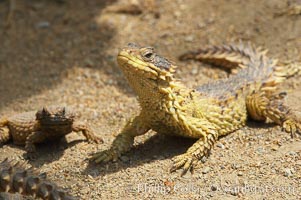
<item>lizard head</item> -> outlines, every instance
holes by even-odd
[[[171,77],[176,68],[170,61],[156,53],[153,47],[141,47],[134,43],[129,43],[128,46],[123,48],[119,53],[117,59],[119,66],[125,71],[129,71],[136,74],[148,79],[168,81],[165,77]]]
[[[153,89],[159,87],[168,87],[173,80],[173,74],[176,68],[170,61],[156,53],[153,47],[140,47],[138,44],[130,43],[120,51],[117,58],[117,61],[120,67],[127,78],[129,82],[132,87],[138,94],[145,93],[145,90]]]
[[[175,71],[175,66],[172,65],[170,61],[156,53],[153,47],[141,47],[138,45],[134,43],[130,43],[120,51],[117,60],[121,68],[125,68],[127,70],[133,70],[137,72],[140,71],[140,73],[145,75],[148,78],[155,79],[153,80],[162,79],[164,76],[169,75]]]
[[[67,108],[62,106],[50,106],[48,107],[44,107],[37,112],[36,115],[36,120],[40,121],[40,123],[50,125],[68,125],[73,123],[75,116],[76,115]]]

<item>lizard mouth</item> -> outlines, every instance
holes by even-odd
[[[118,65],[119,63],[120,67],[125,69],[126,70],[130,70],[141,71],[153,76],[158,76],[157,67],[152,64],[153,63],[148,63],[144,61],[139,59],[140,58],[135,57],[125,50],[121,50],[117,57]]]
[[[51,125],[67,125],[72,123],[73,121],[73,119],[69,119],[55,118],[43,118],[45,119],[41,119],[40,121],[42,124]]]

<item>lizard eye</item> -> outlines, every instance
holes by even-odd
[[[142,49],[141,53],[142,57],[145,61],[149,61],[153,59],[154,55],[155,55],[154,50],[152,47],[150,47]]]
[[[151,58],[153,55],[154,54],[150,52],[148,53],[147,53],[143,56],[146,58]]]

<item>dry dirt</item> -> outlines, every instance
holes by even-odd
[[[180,172],[169,174],[172,157],[184,152],[194,141],[187,139],[157,135],[152,132],[137,138],[135,148],[116,162],[103,165],[96,165],[85,160],[93,152],[107,149],[128,118],[139,111],[135,95],[128,85],[117,65],[115,58],[119,48],[130,42],[153,46],[162,54],[179,65],[177,76],[186,84],[192,87],[227,75],[225,71],[196,62],[181,62],[176,58],[183,52],[209,44],[218,44],[241,40],[251,42],[269,49],[269,55],[276,57],[283,61],[301,61],[301,15],[291,15],[283,11],[301,2],[290,0],[218,0],[214,1],[200,0],[164,0],[156,2],[149,0],[142,4],[142,13],[117,13],[115,6],[121,3],[111,0],[92,0],[88,1],[76,0],[38,0],[16,1],[0,0],[0,115],[7,115],[37,109],[44,105],[60,104],[72,106],[82,114],[80,118],[90,123],[98,135],[103,137],[105,143],[101,145],[88,144],[82,135],[74,133],[67,136],[67,140],[38,146],[39,158],[28,163],[46,173],[48,177],[82,199],[249,199],[299,199],[301,195],[301,143],[300,138],[291,139],[290,135],[283,132],[275,125],[249,122],[247,127],[220,139],[205,162],[201,162],[195,172],[180,178]],[[283,89],[289,93],[288,104],[301,111],[301,92],[300,75],[291,78],[283,85]],[[9,157],[23,161],[24,148],[9,143],[0,148],[0,160]],[[15,3],[9,27],[5,26],[10,2]]]

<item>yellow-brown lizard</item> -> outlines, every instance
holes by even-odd
[[[233,45],[215,46],[202,49],[182,55],[180,59],[193,59],[210,62],[232,69],[241,68],[236,73],[231,75],[226,79],[210,82],[196,89],[186,87],[178,80],[174,78],[176,66],[166,59],[157,54],[152,47],[142,47],[132,43],[121,50],[117,58],[118,63],[129,83],[137,95],[141,110],[140,114],[129,121],[114,141],[110,149],[102,152],[95,153],[91,159],[98,163],[116,159],[123,153],[129,150],[133,146],[134,137],[144,134],[151,129],[159,133],[168,133],[181,136],[198,139],[184,154],[174,157],[171,172],[183,167],[182,175],[193,168],[199,159],[207,155],[220,136],[226,135],[245,126],[247,118],[263,121],[268,118],[283,127],[284,131],[294,134],[301,131],[301,121],[290,108],[283,104],[283,93],[277,91],[278,84],[284,81],[286,77],[296,73],[295,69],[277,65],[277,60],[271,59],[266,56],[266,52],[251,45]]]

